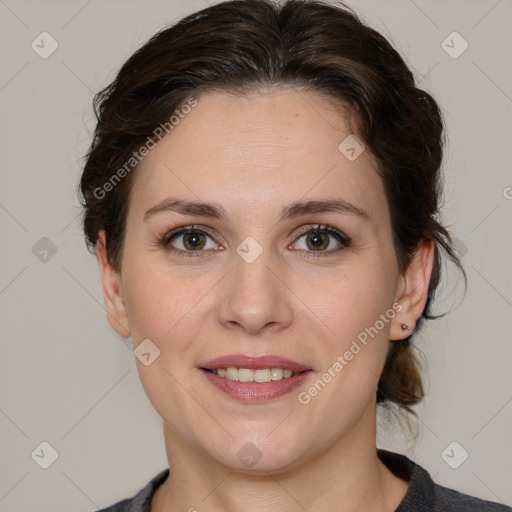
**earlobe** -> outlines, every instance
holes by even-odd
[[[417,320],[422,313],[427,300],[429,285],[433,267],[435,246],[432,240],[424,239],[419,245],[408,267],[401,278],[402,279],[398,293],[397,301],[401,307],[394,318],[391,324],[390,335],[390,340],[401,340],[409,337],[412,333]]]
[[[123,338],[130,338],[130,333],[124,299],[120,284],[120,276],[118,271],[113,268],[108,259],[106,247],[106,242],[105,233],[102,229],[99,234],[96,246],[96,254],[101,276],[103,292],[107,313],[107,319],[112,328]]]

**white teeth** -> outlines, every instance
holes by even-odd
[[[212,371],[221,377],[224,377],[230,380],[244,382],[254,382],[263,383],[280,380],[284,378],[289,378],[294,375],[293,371],[288,369],[274,368],[253,369],[229,367],[225,369],[220,368]]]
[[[271,371],[271,376],[272,380],[280,380],[283,378],[284,374],[284,370],[277,368],[272,368]]]
[[[238,369],[236,368],[231,367],[226,369],[226,378],[227,378],[231,380],[238,380]]]
[[[254,373],[255,373],[253,369],[249,369],[242,368],[238,369],[238,380],[241,382],[253,382],[254,380]]]
[[[263,369],[258,369],[254,371],[254,380],[257,382],[270,382],[271,380],[271,370],[267,368]]]

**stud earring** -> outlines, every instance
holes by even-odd
[[[402,330],[411,330],[411,327],[407,324],[402,324],[401,326]]]

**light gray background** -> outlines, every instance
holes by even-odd
[[[1,56],[0,93],[2,157],[1,162],[0,217],[3,250],[0,270],[1,340],[0,375],[0,511],[90,511],[134,494],[167,464],[160,421],[139,384],[130,341],[124,342],[107,325],[96,259],[85,250],[75,190],[94,124],[91,106],[92,94],[111,81],[122,62],[159,28],[207,5],[206,0],[52,1],[0,0]],[[444,111],[449,139],[445,160],[446,202],[444,217],[460,242],[469,279],[467,296],[459,307],[442,320],[431,322],[417,341],[428,359],[426,374],[427,400],[418,408],[420,433],[416,442],[406,439],[394,423],[379,434],[379,445],[407,454],[426,468],[439,483],[487,499],[512,504],[512,388],[511,367],[512,353],[511,216],[512,212],[511,137],[512,78],[510,57],[512,1],[353,0],[350,4],[373,26],[390,38],[411,65],[422,86],[434,94]],[[450,57],[440,45],[453,30],[459,32],[470,46],[457,60]],[[469,457],[457,470],[449,467],[440,454],[454,440],[468,451]],[[48,31],[60,46],[48,59],[42,59],[30,46],[42,31]],[[47,470],[39,467],[30,454],[45,440],[58,451],[58,458]],[[58,252],[43,263],[31,250],[42,237],[50,238]],[[452,307],[457,301],[454,279],[446,285],[448,299],[438,307]]]

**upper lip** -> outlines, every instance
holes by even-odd
[[[220,368],[226,368],[231,367],[252,369],[273,368],[289,369],[295,372],[300,372],[311,369],[307,366],[302,364],[280,356],[267,355],[263,356],[251,356],[240,354],[234,354],[216,358],[200,364],[199,367],[205,369],[216,370]]]

